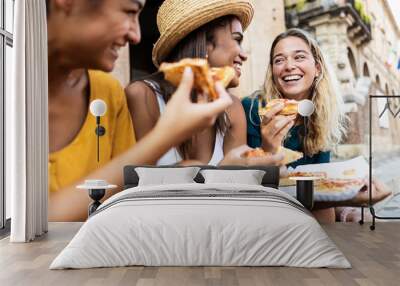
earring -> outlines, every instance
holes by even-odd
[[[208,52],[205,57],[208,61],[208,56],[209,58],[208,54]]]

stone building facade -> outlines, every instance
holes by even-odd
[[[397,61],[400,57],[399,45],[400,41],[400,30],[386,0],[361,0],[357,1],[333,0],[315,0],[313,1],[285,1],[287,20],[287,27],[298,26],[304,28],[313,34],[318,41],[336,73],[345,104],[345,108],[349,118],[349,132],[341,148],[341,153],[359,153],[366,150],[365,145],[368,141],[369,131],[369,107],[368,103],[370,94],[383,95],[391,95],[400,94],[400,73],[397,69]],[[387,99],[372,99],[373,136],[374,150],[391,152],[400,145],[400,116],[395,117],[387,112],[378,120],[378,116],[386,105]],[[395,114],[400,107],[400,99],[389,99],[389,107]]]
[[[279,34],[286,30],[285,19],[285,9],[284,1],[280,0],[264,1],[266,0],[253,0],[255,11],[254,17],[252,22],[244,36],[243,47],[248,56],[248,60],[244,63],[242,75],[240,81],[240,86],[231,92],[240,97],[243,97],[249,95],[256,90],[261,88],[264,81],[269,60],[268,57],[273,39]]]
[[[397,68],[397,62],[400,57],[400,30],[386,0],[262,0],[253,0],[255,11],[253,22],[245,33],[243,48],[249,57],[244,65],[240,86],[230,92],[240,97],[247,96],[262,86],[267,69],[269,49],[275,36],[291,27],[298,27],[308,30],[318,40],[336,75],[349,119],[349,132],[338,153],[344,156],[352,156],[365,150],[365,144],[368,140],[368,123],[369,115],[368,94],[400,94],[400,72]],[[154,71],[151,61],[151,48],[158,36],[155,21],[156,11],[162,0],[148,1],[142,15],[142,43],[138,46],[124,49],[114,72],[124,85],[133,79]],[[379,149],[388,151],[400,144],[400,113],[396,119],[392,116],[374,121],[373,135]],[[387,102],[383,98],[380,103],[374,99],[372,108],[375,119]],[[391,109],[397,111],[400,107],[400,100],[389,100]]]

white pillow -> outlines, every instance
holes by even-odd
[[[171,168],[156,168],[138,167],[134,169],[138,175],[139,179],[138,186],[154,185],[177,184],[191,183],[195,183],[194,179],[200,169],[199,167],[193,167]]]
[[[264,176],[266,172],[262,170],[229,170],[213,169],[204,170],[200,171],[201,175],[205,178],[205,183],[227,183],[244,184],[257,185],[261,185]]]

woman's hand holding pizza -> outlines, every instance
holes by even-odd
[[[282,144],[284,138],[294,124],[297,115],[283,116],[285,115],[277,115],[282,111],[284,107],[284,103],[277,103],[269,110],[262,116],[261,125],[262,144],[262,148],[266,151],[270,152],[275,153]]]
[[[284,155],[282,153],[272,154],[265,153],[264,155],[260,156],[247,156],[246,153],[250,152],[255,150],[246,145],[242,145],[233,149],[226,154],[223,159],[220,163],[220,165],[239,165],[250,166],[265,165],[276,166],[280,165],[280,162],[284,159]]]
[[[194,134],[204,129],[213,125],[218,115],[226,109],[232,104],[232,100],[230,96],[218,81],[215,86],[219,97],[211,102],[193,103],[190,98],[190,94],[193,86],[193,71],[189,68],[185,68],[182,79],[178,88],[169,101],[164,112],[155,127],[164,132],[169,138],[173,138],[175,144],[178,144],[185,140]]]
[[[350,200],[343,203],[344,206],[368,206],[369,200],[369,184],[368,180],[365,180],[365,184],[363,187],[354,198]],[[383,183],[373,178],[372,183],[372,204],[374,204],[384,199],[390,195],[391,193]]]

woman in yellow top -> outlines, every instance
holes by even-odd
[[[50,137],[51,147],[49,158],[49,188],[50,192],[56,191],[75,182],[106,163],[112,159],[125,151],[135,143],[135,139],[131,120],[127,106],[125,94],[118,81],[108,74],[100,71],[89,70],[86,74],[90,88],[88,96],[88,102],[98,99],[103,100],[107,106],[107,111],[101,120],[101,125],[104,126],[106,131],[104,135],[100,137],[100,146],[101,150],[99,160],[97,162],[97,138],[95,133],[96,119],[93,115],[87,113],[81,126],[76,135],[73,139],[67,138],[70,143],[65,144],[62,136],[54,137]],[[58,125],[56,111],[62,112],[60,105],[56,110],[54,104],[50,110],[50,128]],[[64,127],[60,131],[64,133],[66,128],[70,128],[63,123]],[[50,133],[55,134],[56,130]],[[64,105],[66,102],[60,102]]]
[[[190,69],[186,70],[180,86],[167,106],[165,112],[152,131],[132,148],[128,147],[134,143],[133,130],[127,111],[126,103],[119,86],[110,76],[99,72],[88,71],[88,69],[111,71],[118,56],[118,49],[128,42],[136,43],[140,42],[140,30],[138,16],[146,0],[84,0],[80,1],[58,0],[47,0],[48,45],[49,105],[50,188],[49,199],[49,221],[81,221],[87,217],[87,208],[90,200],[85,192],[76,190],[75,186],[87,179],[103,179],[112,184],[122,185],[122,170],[125,165],[134,164],[152,164],[171,147],[190,137],[194,133],[214,124],[218,114],[224,111],[233,101],[220,84],[216,84],[220,98],[212,103],[196,104],[191,102],[190,97],[193,81],[193,74]],[[96,97],[104,99],[109,106],[108,114],[104,117],[103,122],[107,128],[105,137],[100,140],[108,142],[109,147],[103,147],[101,164],[97,166],[96,145],[90,140],[95,140],[93,119],[88,113],[90,100]]]

